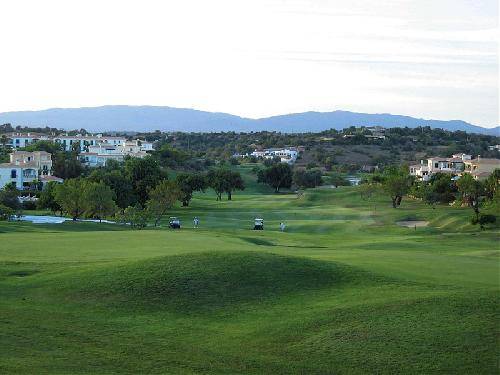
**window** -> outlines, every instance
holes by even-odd
[[[11,170],[11,178],[17,178],[17,171],[15,170]]]
[[[438,168],[438,165],[440,164],[436,163],[435,164],[435,168]]]

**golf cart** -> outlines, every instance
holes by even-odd
[[[170,217],[169,222],[169,227],[173,229],[180,229],[181,227],[181,223],[179,218],[175,217]]]
[[[254,225],[254,230],[263,230],[264,228],[264,220],[261,218],[255,218]]]

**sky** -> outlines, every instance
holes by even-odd
[[[162,105],[224,112],[254,118],[295,112],[345,110],[370,113],[392,113],[432,119],[459,119],[490,128],[499,124],[498,23],[498,0],[292,0],[286,1],[262,0],[17,0],[0,2],[0,111],[33,110],[57,107],[76,107],[118,104],[139,105]]]

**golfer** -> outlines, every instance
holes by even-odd
[[[284,232],[285,228],[285,225],[282,221],[280,224],[280,231],[283,232]]]

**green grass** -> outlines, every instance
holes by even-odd
[[[492,374],[498,372],[499,233],[497,227],[483,232],[468,224],[469,209],[443,206],[434,209],[417,201],[403,200],[401,208],[393,210],[387,197],[376,196],[370,201],[361,200],[355,188],[309,190],[300,198],[293,194],[274,195],[256,183],[249,166],[242,167],[248,187],[245,192],[234,195],[234,202],[216,202],[213,193],[198,194],[188,208],[177,207],[171,214],[182,218],[185,227],[177,232],[164,228],[134,231],[125,226],[68,222],[58,225],[38,225],[27,223],[0,223],[0,373],[110,374],[114,373],[233,374],[390,374],[399,373]],[[396,221],[414,217],[429,222],[429,227],[413,229],[397,226]],[[265,231],[251,231],[254,216],[265,217]],[[193,216],[201,217],[201,229],[190,228]],[[287,225],[286,233],[279,232],[278,223],[284,220]]]

